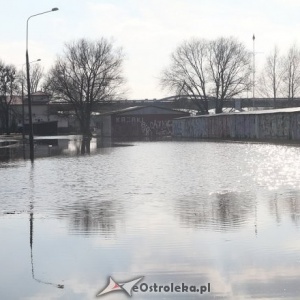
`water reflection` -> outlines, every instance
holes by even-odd
[[[35,272],[34,262],[33,247],[33,240],[34,236],[33,232],[34,228],[34,218],[33,207],[31,207],[30,218],[29,220],[30,224],[30,243],[31,261],[31,268],[32,278],[37,282],[43,284],[52,285],[50,286],[56,287],[61,289],[65,288],[63,284],[58,284],[40,279],[36,277]]]
[[[255,213],[255,196],[251,193],[247,193],[228,191],[224,191],[216,193],[212,193],[206,197],[201,199],[192,200],[188,198],[178,199],[176,202],[176,210],[179,214],[180,219],[182,223],[195,228],[200,228],[210,230],[215,230],[228,231],[238,229],[244,225],[250,220],[252,220]]]
[[[68,219],[72,232],[82,234],[88,235],[93,233],[97,233],[109,237],[115,234],[117,218],[119,217],[118,211],[122,209],[119,204],[115,201],[101,201],[97,202],[89,201],[84,201],[80,202],[75,202],[71,204],[73,205],[64,206],[59,209],[58,215],[60,218],[64,218]]]
[[[291,220],[298,228],[300,224],[300,192],[296,190],[287,190],[287,191],[279,193],[278,192],[274,192],[270,197],[269,202],[269,210],[271,214],[275,217],[277,223],[280,224],[282,223],[285,216],[290,216]]]
[[[0,265],[6,272],[0,272],[0,299],[94,299],[97,292],[106,285],[108,275],[121,282],[144,275],[146,282],[168,283],[172,282],[201,283],[211,282],[212,292],[201,296],[201,299],[298,299],[299,294],[300,260],[299,224],[300,208],[300,174],[299,149],[294,147],[230,143],[135,142],[132,147],[99,148],[102,142],[97,141],[94,155],[77,156],[77,146],[64,140],[63,149],[76,155],[46,158],[35,161],[33,168],[29,161],[17,161],[1,164],[0,231],[0,240],[5,241],[0,249]],[[141,294],[132,296],[140,299],[199,299],[199,295]],[[122,294],[110,294],[106,299],[122,298]]]
[[[23,148],[22,144],[18,144],[20,143],[6,146],[1,146],[0,149],[0,162],[4,162],[14,159],[24,158],[25,148]]]
[[[31,270],[32,278],[37,282],[43,284],[50,285],[57,288],[63,289],[65,285],[61,284],[57,284],[49,281],[46,281],[36,277],[35,273],[34,260],[34,253],[33,249],[34,241],[34,177],[34,165],[32,165],[31,168],[29,184],[30,184],[30,195],[29,199],[30,203],[29,210],[30,238],[30,248],[31,266]]]
[[[40,158],[53,156],[66,155],[77,155],[82,154],[82,136],[71,135],[69,136],[39,136],[35,137],[34,142],[34,148],[35,158]],[[0,141],[0,162],[3,162],[21,159],[29,159],[29,146],[27,142],[19,139],[14,140]],[[110,138],[90,138],[89,144],[88,151],[83,153],[92,154],[96,154],[99,148],[105,148],[112,147],[117,144],[113,142]]]
[[[59,136],[55,138],[57,139],[53,139],[53,137],[35,137],[35,153],[36,157],[54,156],[61,155],[78,155],[83,153],[81,152],[82,146],[82,140],[83,140],[82,136]],[[98,139],[94,138],[90,140],[90,144],[88,154],[96,153],[97,147],[97,140]],[[86,152],[84,151],[83,155]]]

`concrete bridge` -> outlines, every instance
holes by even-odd
[[[136,106],[141,106],[154,105],[160,107],[176,109],[197,109],[197,107],[193,101],[186,96],[176,97],[177,96],[165,97],[167,98],[148,100],[150,99],[138,100],[119,100],[105,101],[98,103],[95,110],[101,112],[112,111],[126,108]],[[292,100],[285,98],[277,98],[274,102],[274,98],[235,98],[235,99],[224,100],[224,107],[233,109],[256,108],[277,108],[300,107],[300,98],[296,98]],[[72,110],[70,105],[65,103],[56,101],[50,104],[51,108],[58,111],[65,111]],[[209,109],[213,109],[215,106],[215,99],[211,98],[208,103]]]

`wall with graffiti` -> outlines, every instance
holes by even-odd
[[[106,136],[120,138],[132,138],[137,139],[144,138],[157,139],[168,136],[172,136],[173,132],[172,133],[173,128],[172,123],[173,119],[182,117],[189,116],[189,113],[171,109],[153,106],[141,106],[139,107],[132,107],[116,111],[105,113],[98,116],[94,116],[93,122],[95,123],[95,128],[100,131],[102,136]]]
[[[173,125],[173,136],[177,137],[194,138],[212,138],[235,139],[247,139],[270,140],[274,139],[281,140],[300,140],[300,108],[289,108],[287,109],[283,109],[264,111],[256,111],[241,113],[223,114],[207,116],[191,117],[174,120]]]
[[[146,106],[144,107],[133,107],[100,115],[94,122],[99,125],[95,126],[100,129],[103,136],[108,136],[120,138],[143,138],[145,137],[154,139],[168,136],[172,136],[173,132],[172,133],[173,128],[172,123],[173,119],[182,117],[189,116],[189,113],[160,107],[150,106]]]
[[[172,119],[176,116],[172,115],[172,118],[168,115],[146,115],[140,116],[132,115],[130,116],[113,116],[112,119],[113,136],[118,137],[151,137],[172,136]]]

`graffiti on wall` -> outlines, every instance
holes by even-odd
[[[119,116],[115,117],[113,124],[114,130],[114,135],[119,136],[136,136],[153,137],[168,136],[172,135],[172,120],[170,120],[170,116],[159,115],[157,116],[150,115],[146,115],[142,117],[138,116]]]
[[[262,139],[266,140],[271,139],[277,139],[300,140],[300,129],[299,125],[300,115],[300,111],[288,112],[278,110],[278,112],[273,113],[241,114],[232,114],[207,117],[193,117],[174,120],[173,125],[173,134],[177,137],[200,138],[218,138],[241,139]]]

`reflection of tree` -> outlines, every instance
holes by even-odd
[[[274,215],[276,217],[276,221],[278,224],[281,223],[281,215],[279,207],[277,194],[275,194],[275,196],[270,199],[269,206],[270,210],[273,216]]]
[[[93,232],[99,232],[105,235],[109,235],[113,234],[116,230],[116,212],[122,211],[116,207],[116,202],[110,201],[101,201],[96,203],[91,201],[89,202],[77,202],[67,207],[62,207],[60,212],[60,216],[69,218],[71,222],[71,226],[73,230],[82,232],[86,234]]]
[[[81,152],[81,139],[73,138],[66,137],[65,139],[55,139],[53,135],[53,138],[46,137],[35,137],[35,143],[34,147],[35,157],[40,158],[53,156],[68,155],[79,155]],[[12,139],[8,140],[2,141],[0,147],[0,161],[8,161],[16,159],[24,159],[29,157],[29,151],[28,144],[22,142],[18,140]],[[90,142],[90,154],[102,153],[107,153],[111,152],[106,150],[109,147],[114,147],[119,145],[114,145],[110,139],[92,138]]]
[[[293,197],[288,200],[288,204],[291,216],[292,221],[298,226],[300,223],[300,207],[299,194],[298,197]]]
[[[206,228],[218,230],[230,230],[241,227],[252,215],[254,219],[255,200],[252,194],[246,193],[229,192],[225,191],[226,192],[212,194],[212,195],[205,198],[194,200],[187,198],[178,202],[177,208],[181,221],[188,226],[199,228]]]
[[[217,212],[217,218],[222,226],[231,227],[237,227],[244,223],[247,220],[249,213],[252,213],[252,209],[254,206],[252,199],[246,194],[242,194],[231,192],[227,193],[220,193],[216,194],[217,202],[216,200]]]
[[[299,191],[294,190],[292,191],[287,191],[279,193],[275,193],[269,200],[269,210],[271,214],[272,215],[276,217],[277,224],[278,223],[280,223],[283,215],[286,214],[290,215],[290,217],[292,221],[296,226],[300,226],[300,195]]]
[[[13,159],[24,158],[24,149],[22,144],[17,142],[18,141],[5,141],[7,142],[2,142],[0,148],[0,161],[9,161]]]
[[[219,230],[231,230],[240,227],[248,221],[249,219],[254,221],[255,232],[257,235],[257,202],[254,196],[249,193],[227,192],[213,194],[210,196],[195,200],[187,198],[181,199],[177,203],[176,211],[177,211],[183,224],[192,227]],[[272,193],[267,203],[270,214],[274,217],[277,223],[280,224],[285,215],[288,215],[296,226],[300,226],[300,192],[296,190],[285,190],[278,193]]]

